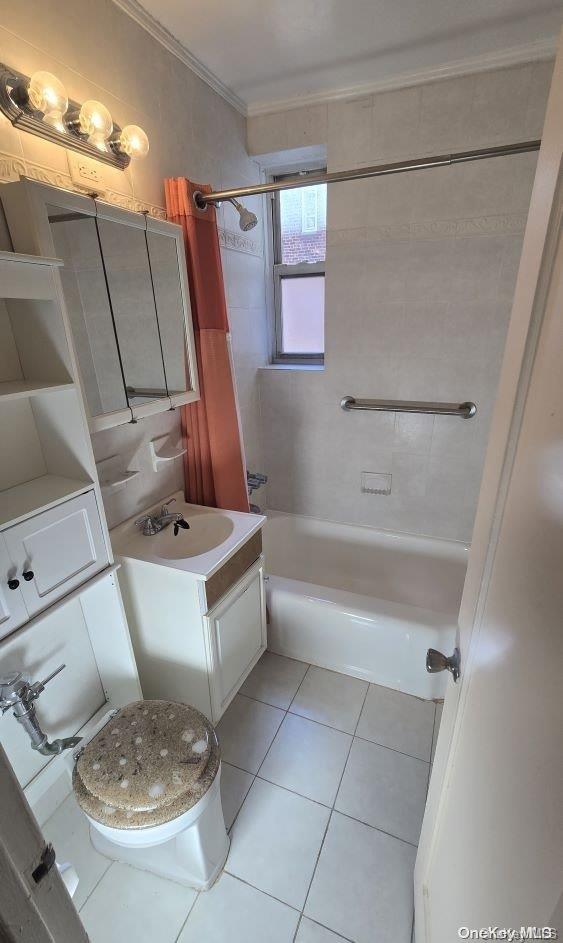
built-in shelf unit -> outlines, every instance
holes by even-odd
[[[74,370],[62,311],[59,285],[55,274],[61,263],[57,260],[3,252],[0,256],[0,440],[2,444],[2,461],[0,465],[0,530],[94,487],[91,451],[79,392],[74,380]]]

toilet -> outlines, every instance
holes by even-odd
[[[106,856],[201,890],[209,889],[220,873],[226,860],[229,846],[220,797],[220,751],[214,728],[204,715],[191,706],[165,700],[141,700],[121,708],[77,754],[72,776],[75,798],[90,823],[90,835],[94,847]]]

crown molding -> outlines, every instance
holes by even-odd
[[[421,69],[416,71],[349,87],[283,99],[258,102],[249,105],[246,110],[247,116],[252,117],[361,97],[369,95],[456,77],[499,69],[526,63],[550,60],[555,57],[557,48],[557,37],[551,37],[511,48],[464,59],[449,62],[441,66]]]
[[[155,18],[150,14],[135,0],[112,0],[116,5],[171,53],[188,67],[225,100],[244,116],[248,113],[245,102],[223,83]]]

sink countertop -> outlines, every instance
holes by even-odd
[[[116,557],[131,558],[184,571],[199,580],[207,580],[255,534],[265,525],[266,518],[262,515],[211,508],[186,503],[180,491],[142,511],[110,531],[111,543]],[[176,499],[168,511],[180,513],[190,525],[189,531],[181,529],[175,537],[172,523],[163,530],[154,536],[144,536],[141,528],[135,525],[135,520],[147,514],[157,513],[165,501],[172,497]]]

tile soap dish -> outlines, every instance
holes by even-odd
[[[387,473],[361,472],[361,493],[375,495],[383,495],[387,496],[391,494],[392,484],[392,475]]]
[[[129,482],[140,474],[139,470],[134,471],[124,470],[122,466],[123,458],[118,455],[113,455],[103,460],[96,462],[96,466],[98,474],[100,485],[103,495],[108,495],[116,493],[124,489]]]
[[[179,446],[172,448],[165,444],[169,438],[167,434],[151,440],[149,446],[153,469],[157,473],[161,464],[172,461],[186,454],[187,448]]]

